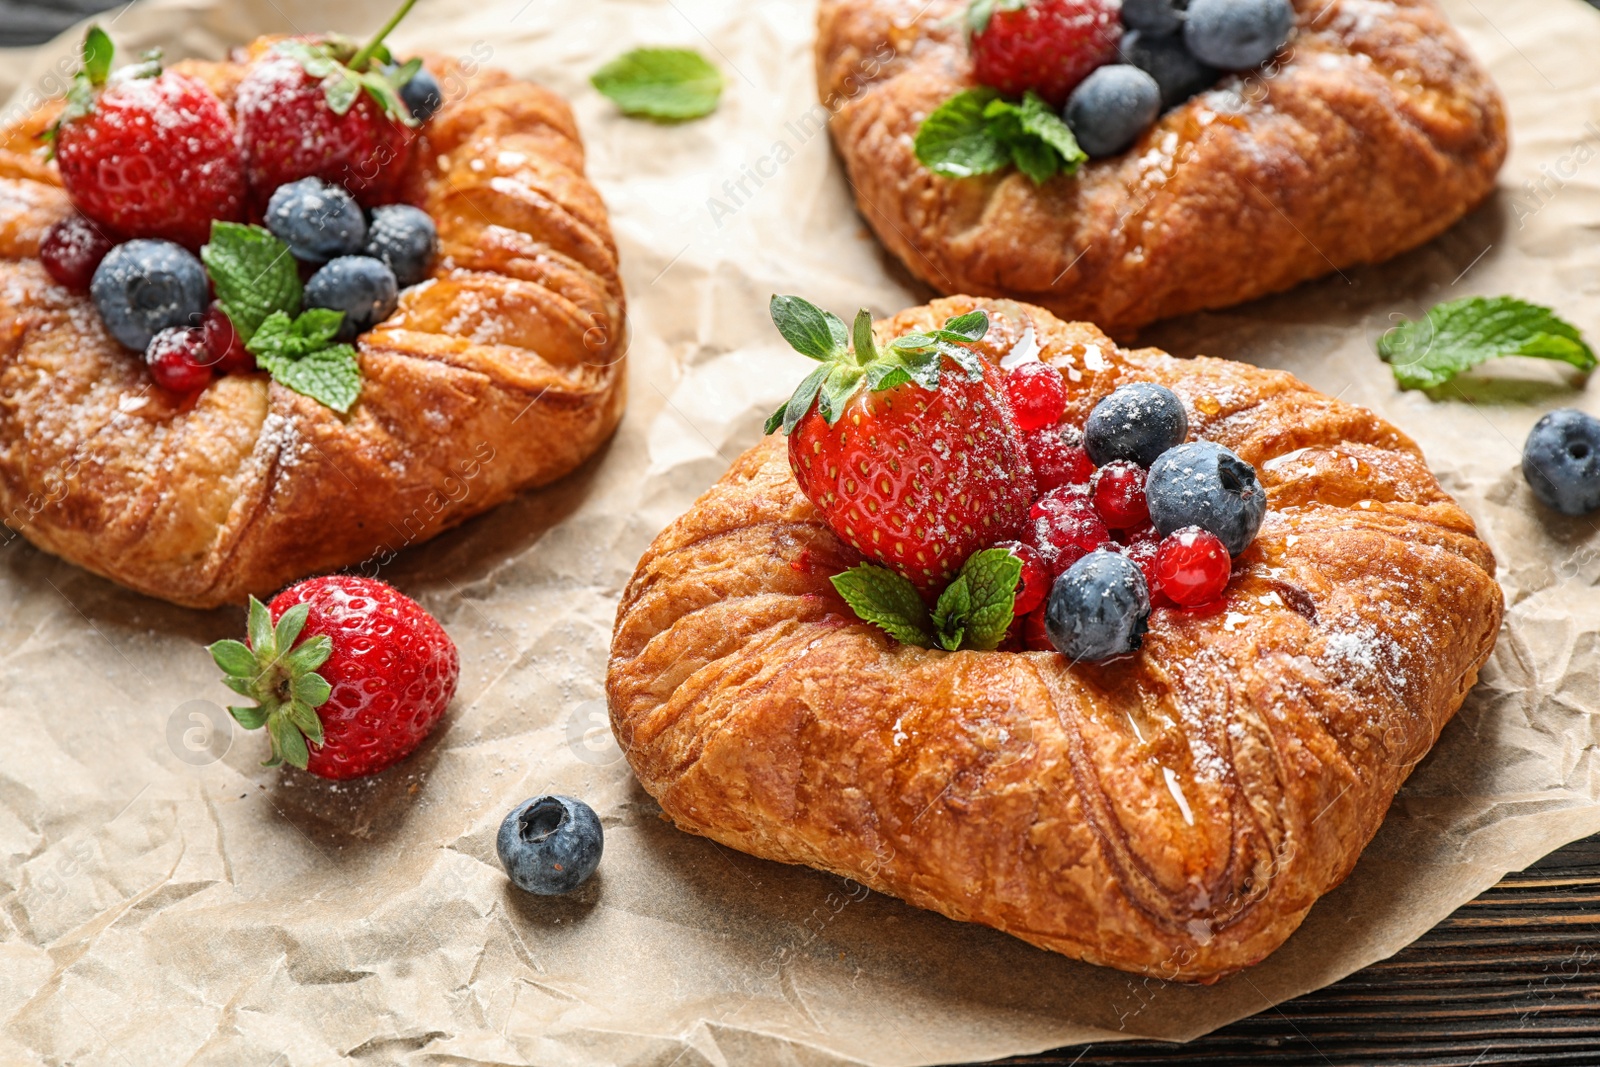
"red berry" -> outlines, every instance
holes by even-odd
[[[1163,606],[1170,603],[1160,590],[1156,573],[1156,561],[1160,544],[1160,539],[1146,539],[1120,545],[1121,553],[1137,564],[1141,568],[1153,606]]]
[[[975,79],[1008,95],[1019,96],[1032,89],[1054,107],[1060,107],[1077,84],[1098,67],[1114,60],[1121,35],[1120,7],[1116,0],[1028,0],[1015,10],[997,3],[987,25],[972,34],[971,47]]]
[[[1175,531],[1162,541],[1157,552],[1155,567],[1156,580],[1163,592],[1179,605],[1190,606],[1203,604],[1220,597],[1227,585],[1231,572],[1231,561],[1224,543],[1213,534],[1192,525]]]
[[[162,330],[153,337],[145,351],[145,360],[150,373],[156,384],[162,388],[177,393],[190,393],[203,388],[211,381],[212,373],[203,329],[177,326]]]
[[[195,251],[208,239],[213,219],[236,221],[242,219],[244,186],[234,124],[221,100],[199,80],[168,71],[157,76],[113,81],[95,100],[88,114],[64,122],[56,137],[56,156],[62,182],[74,203],[84,215],[124,237],[168,238]]]
[[[1087,484],[1095,469],[1083,448],[1069,441],[1065,435],[1054,428],[1046,428],[1027,433],[1024,442],[1037,486],[1042,492],[1071,485]]]
[[[101,229],[84,216],[75,214],[55,223],[47,229],[40,243],[39,254],[46,271],[60,284],[79,291],[87,291],[95,270],[106,254],[115,244]]]
[[[1034,548],[1017,541],[1001,541],[993,547],[1007,549],[1023,563],[1012,610],[1016,616],[1026,615],[1043,602],[1049,591],[1051,576],[1038,552]]]
[[[257,369],[256,359],[245,347],[230,319],[218,304],[214,303],[206,312],[202,321],[207,362],[219,375],[251,373]]]
[[[1034,502],[1020,539],[1039,554],[1043,563],[1053,576],[1061,574],[1081,557],[1109,542],[1109,534],[1105,525],[1095,513],[1085,487],[1069,486],[1046,494]]]
[[[307,771],[326,778],[343,779],[378,773],[412,752],[440,720],[457,686],[460,662],[456,647],[438,622],[414,601],[382,582],[350,575],[335,575],[302,581],[273,598],[268,608],[274,623],[291,607],[304,602],[311,607],[300,640],[323,634],[332,640],[332,654],[316,671],[330,685],[332,694],[315,709],[324,731],[323,744],[311,746]]]
[[[1109,528],[1121,530],[1137,528],[1150,522],[1145,493],[1146,472],[1136,464],[1126,460],[1114,460],[1097,470],[1092,481],[1093,500],[1096,511]]]
[[[1059,423],[1065,411],[1066,395],[1060,372],[1044,362],[1030,361],[1017,366],[1006,379],[1006,395],[1011,407],[1014,421],[1020,430],[1027,432],[1054,426]]]
[[[256,62],[240,82],[236,99],[240,139],[247,182],[254,202],[261,207],[280,185],[306,177],[315,177],[347,188],[364,208],[392,201],[403,178],[415,134],[408,127],[388,116],[369,92],[361,91],[344,115],[336,114],[328,104],[321,78],[308,74],[296,59],[273,50]]]
[[[1158,544],[1162,538],[1158,530],[1151,523],[1147,522],[1139,526],[1129,529],[1113,530],[1113,537],[1118,543],[1128,546],[1145,543]]]
[[[1055,649],[1049,638],[1045,622],[1046,607],[1040,606],[1026,616],[1023,621],[1021,638],[1024,648],[1029,651],[1053,652]]]

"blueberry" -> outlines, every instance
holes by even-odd
[[[541,895],[561,895],[575,890],[595,872],[603,852],[603,830],[597,815],[586,803],[567,796],[547,795],[529,799],[514,807],[501,824],[496,841],[497,853],[511,881],[525,891]]]
[[[1191,0],[1184,25],[1184,40],[1190,51],[1204,63],[1226,70],[1241,70],[1255,67],[1273,56],[1287,41],[1294,24],[1295,15],[1290,0]]]
[[[1188,420],[1182,401],[1169,388],[1149,382],[1139,382],[1120,387],[1096,404],[1085,424],[1083,445],[1093,463],[1098,467],[1122,458],[1147,468],[1163,453],[1183,441],[1188,431]]]
[[[399,88],[400,96],[414,118],[420,122],[425,122],[437,112],[443,103],[441,87],[434,76],[423,67]]]
[[[278,186],[269,199],[265,220],[268,229],[287,244],[296,259],[313,264],[322,264],[334,258],[359,252],[367,236],[366,222],[360,207],[348,191],[314,177],[308,177]]]
[[[1139,565],[1120,553],[1099,549],[1082,557],[1054,581],[1049,594],[1045,617],[1046,632],[1053,646],[1063,655],[1075,661],[1096,661],[1134,651],[1140,646],[1151,607],[1147,585]]]
[[[365,255],[381,260],[391,268],[400,286],[411,286],[423,280],[437,247],[437,231],[434,222],[427,213],[413,206],[396,204],[377,207],[373,211],[364,251]]]
[[[1197,526],[1219,537],[1233,557],[1241,554],[1256,536],[1266,512],[1266,494],[1253,467],[1228,449],[1216,443],[1202,440],[1179,445],[1163,453],[1151,466],[1146,485],[1146,497],[1152,523],[1163,536],[1186,526]]]
[[[1091,157],[1102,157],[1117,154],[1129,147],[1159,116],[1161,107],[1161,89],[1151,75],[1130,64],[1110,64],[1098,68],[1074,89],[1066,104],[1064,116],[1080,147]]]
[[[1141,30],[1125,32],[1120,47],[1121,57],[1127,62],[1149,73],[1160,87],[1163,107],[1172,107],[1213,85],[1221,73],[1196,59],[1184,46],[1181,38],[1176,36],[1157,36]]]
[[[1523,474],[1535,496],[1544,504],[1566,515],[1582,515],[1600,508],[1600,420],[1570,407],[1551,412],[1538,419],[1525,443],[1522,464]]]
[[[110,249],[94,272],[90,286],[91,297],[108,329],[123,346],[143,352],[157,332],[170,327],[197,325],[209,302],[208,281],[199,259],[180,245],[166,240],[134,239]]]
[[[1121,7],[1121,21],[1125,27],[1152,35],[1161,36],[1176,34],[1182,27],[1183,17],[1180,12],[1184,4],[1168,0],[1123,0]]]
[[[317,271],[306,284],[304,291],[304,306],[329,308],[346,312],[337,339],[347,341],[370,329],[394,312],[398,302],[398,285],[393,271],[380,260],[367,256],[342,256],[331,261]]]

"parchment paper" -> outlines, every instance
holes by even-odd
[[[436,613],[461,647],[465,676],[448,721],[418,754],[379,779],[342,786],[260,766],[266,739],[230,731],[203,643],[242,632],[242,611],[196,613],[135,596],[10,539],[0,552],[0,1062],[13,1063],[295,1065],[337,1062],[583,1065],[922,1064],[976,1059],[1120,1037],[1190,1038],[1388,956],[1508,871],[1600,827],[1597,703],[1600,542],[1594,523],[1537,512],[1517,469],[1522,439],[1540,412],[1572,403],[1600,413],[1600,397],[1551,367],[1501,366],[1437,397],[1397,393],[1371,346],[1390,318],[1460,294],[1508,292],[1550,304],[1600,342],[1600,17],[1575,0],[1522,0],[1512,9],[1454,0],[1447,5],[1509,98],[1516,144],[1497,199],[1427,247],[1383,267],[1348,271],[1279,298],[1152,328],[1145,339],[1181,354],[1201,352],[1286,367],[1325,391],[1376,409],[1414,435],[1498,552],[1510,612],[1494,658],[1464,708],[1410,782],[1351,879],[1317,905],[1301,932],[1263,965],[1212,988],[1184,987],[1073,963],[986,929],[954,923],[819,873],[761,862],[672,830],[633,780],[606,730],[601,684],[615,601],[644,546],[758,436],[760,421],[803,371],[767,323],[769,293],[799,292],[843,314],[863,304],[884,314],[925,298],[887,261],[856,215],[814,108],[810,3],[620,0],[575,4],[425,0],[398,33],[396,44],[480,57],[563,90],[574,102],[619,239],[631,311],[631,411],[613,444],[574,476],[404,554],[384,574]],[[332,6],[303,0],[147,0],[115,16],[118,45],[211,56],[259,32],[373,28],[388,2]],[[538,901],[510,889],[494,857],[493,832],[513,802],[550,789],[587,798],[608,832],[600,874],[574,898]],[[727,72],[728,91],[715,117],[675,128],[625,120],[586,85],[587,74],[624,48],[645,43],[697,46]],[[76,33],[4,69],[17,107],[33,92],[60,92]]]

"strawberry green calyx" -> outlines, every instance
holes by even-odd
[[[39,136],[47,145],[47,155],[53,156],[55,143],[62,125],[92,113],[97,95],[109,83],[115,48],[108,34],[96,24],[90,26],[86,34],[81,53],[82,63],[66,95],[66,105],[54,123]],[[124,68],[117,73],[118,80],[155,77],[161,73],[160,49],[152,49],[142,54],[140,62]]]
[[[410,127],[421,125],[400,96],[400,90],[422,67],[421,59],[415,58],[395,67],[384,39],[412,8],[417,0],[406,0],[371,40],[359,48],[347,38],[332,34],[316,40],[292,40],[279,43],[277,50],[295,60],[309,75],[320,79],[329,108],[337,115],[346,115],[364,90],[380,105],[389,118]]]
[[[229,712],[245,729],[267,728],[273,755],[262,766],[277,766],[285,761],[303,770],[308,766],[309,746],[323,744],[323,727],[316,710],[332,695],[329,683],[316,672],[332,654],[332,641],[327,635],[316,635],[296,645],[309,613],[309,605],[301,603],[285,611],[274,627],[267,607],[252,596],[249,601],[248,628],[249,644],[230,639],[217,642],[207,648],[215,663],[224,673],[224,682],[230,689],[257,702],[254,707],[229,706]]]
[[[790,434],[815,401],[826,423],[831,427],[841,418],[846,404],[863,382],[874,393],[912,382],[927,390],[937,389],[945,356],[974,380],[982,377],[982,359],[968,346],[988,333],[988,314],[980,309],[948,320],[941,329],[902,335],[879,348],[873,335],[871,312],[861,308],[849,330],[840,318],[799,297],[774,295],[770,303],[770,314],[779,332],[795,350],[820,364],[797,388],[789,400],[767,419],[764,432],[769,434],[780,428]]]

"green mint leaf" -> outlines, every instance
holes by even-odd
[[[967,560],[959,577],[967,585],[969,602],[965,623],[965,647],[983,650],[998,648],[1013,620],[1015,597],[1023,563],[1008,550],[995,548],[976,551]]]
[[[82,51],[83,71],[90,83],[96,86],[103,85],[106,81],[112,65],[114,53],[114,45],[108,34],[96,24],[90,26],[86,34]]]
[[[349,344],[339,344],[313,351],[298,357],[274,353],[257,353],[258,362],[279,383],[342,414],[347,413],[358,397],[361,389],[362,377],[356,350]]]
[[[859,618],[883,629],[901,643],[927,648],[933,647],[934,641],[929,631],[927,611],[916,589],[908,579],[887,568],[870,564],[860,564],[830,578],[834,587]]]
[[[994,89],[974,88],[962,91],[943,103],[926,117],[918,129],[913,145],[916,158],[935,173],[951,178],[965,178],[992,173],[1001,169],[1011,162],[1011,153],[1008,146],[1000,140],[985,117],[985,108],[999,97]]]
[[[1060,171],[1060,157],[1056,151],[1041,141],[1018,138],[1010,142],[1011,158],[1016,167],[1036,185],[1042,184]]]
[[[217,667],[227,675],[239,678],[253,679],[258,670],[254,654],[241,642],[229,639],[216,642],[207,648]]]
[[[624,114],[670,122],[699,118],[711,113],[717,105],[723,85],[721,73],[699,53],[689,49],[643,48],[628,52],[602,67],[590,79],[595,88],[614,102]]]
[[[1575,327],[1556,316],[1551,309],[1508,296],[1470,297],[1436,305],[1419,321],[1404,321],[1380,337],[1377,343],[1378,356],[1388,363],[1401,389],[1425,389],[1443,385],[1459,373],[1496,357],[1525,356],[1563,361],[1585,372],[1596,367],[1596,356]]]
[[[220,304],[247,345],[257,329],[273,312],[280,311],[291,316],[299,313],[302,293],[297,265],[286,244],[260,226],[217,221],[212,223],[211,240],[201,248],[201,257],[211,278]]]
[[[859,309],[853,324],[853,339],[857,363],[864,366],[876,358],[877,352],[872,330],[872,316],[866,308]]]
[[[965,13],[964,22],[968,35],[981,33],[986,30],[995,12],[1019,10],[1026,6],[1027,0],[972,0]]]
[[[1034,92],[1028,90],[1016,111],[1022,133],[1053,150],[1060,158],[1056,166],[1070,173],[1087,159],[1067,124],[1056,111]]]
[[[344,312],[322,308],[311,308],[292,319],[282,311],[273,312],[259,326],[245,347],[258,356],[279,356],[298,358],[329,346],[343,320]]]
[[[939,596],[933,615],[933,620],[940,645],[951,652],[961,648],[972,609],[972,599],[968,581],[965,574],[959,574]]]
[[[828,360],[836,358],[845,348],[848,342],[848,334],[842,321],[836,316],[797,296],[773,295],[769,303],[769,312],[776,328],[793,349],[815,360]]]

